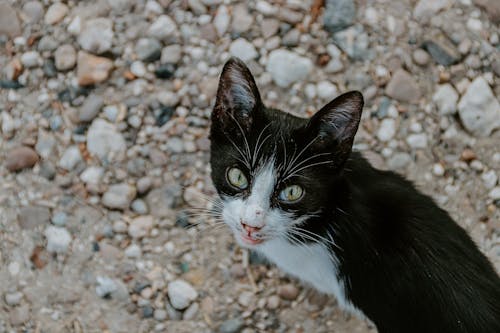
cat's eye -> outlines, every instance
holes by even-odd
[[[289,203],[290,202],[294,202],[298,200],[302,197],[304,192],[302,188],[303,187],[301,187],[297,185],[292,185],[285,188],[280,192],[278,197],[281,201]]]
[[[227,179],[230,184],[235,187],[242,190],[246,189],[248,186],[248,181],[246,177],[240,169],[233,167],[228,170],[227,175]]]

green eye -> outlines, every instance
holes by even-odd
[[[300,186],[296,185],[291,185],[282,190],[279,194],[279,199],[284,202],[293,202],[299,200],[302,196],[304,191],[303,190]]]
[[[246,177],[240,169],[236,168],[230,168],[228,171],[227,176],[228,182],[232,185],[239,189],[246,189],[248,186],[248,181]]]

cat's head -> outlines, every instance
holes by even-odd
[[[212,113],[211,138],[211,158],[212,180],[222,200],[222,217],[232,230],[238,243],[243,246],[255,248],[279,238],[293,242],[299,237],[305,240],[303,224],[329,207],[328,195],[332,190],[352,149],[353,140],[359,124],[363,105],[362,95],[358,92],[349,92],[338,97],[326,105],[310,119],[299,118],[278,110],[268,109],[264,106],[254,79],[248,68],[240,60],[232,58],[225,64],[220,79],[215,106]]]

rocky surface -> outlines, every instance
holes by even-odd
[[[364,152],[375,166],[404,174],[451,214],[469,233],[494,264],[500,270],[500,114],[498,0],[349,1],[345,0],[318,1],[126,0],[61,1],[11,0],[0,2],[0,299],[0,332],[307,332],[375,332],[371,324],[343,313],[332,298],[319,295],[251,253],[238,248],[228,230],[202,212],[216,195],[210,181],[208,127],[220,69],[232,54],[246,60],[256,78],[265,104],[304,116],[312,114],[337,95],[353,88],[364,92],[366,106],[354,147]]]

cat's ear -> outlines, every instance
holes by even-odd
[[[357,91],[352,91],[341,95],[330,102],[314,115],[309,121],[307,131],[314,139],[312,146],[313,149],[322,150],[330,150],[336,155],[335,159],[343,162],[350,154],[356,133],[360,122],[362,110],[364,103],[362,94]]]
[[[216,126],[220,126],[224,129],[240,126],[245,130],[249,131],[254,120],[255,113],[262,107],[262,103],[259,92],[254,79],[250,71],[244,63],[239,59],[234,57],[227,61],[223,68],[219,83],[215,105],[212,114],[212,124]]]

